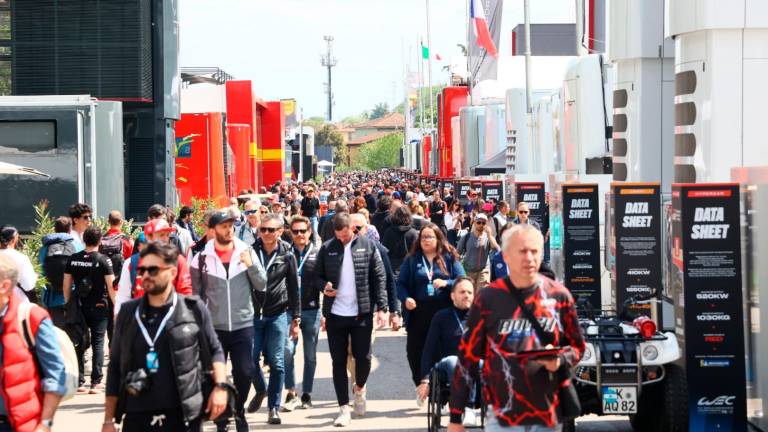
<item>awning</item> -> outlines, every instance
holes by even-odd
[[[473,173],[472,175],[476,176],[496,174],[504,174],[506,171],[506,148],[496,155],[480,164],[472,168]]]
[[[0,174],[13,175],[29,175],[34,176],[51,177],[47,174],[32,168],[20,166],[4,162],[0,162]]]

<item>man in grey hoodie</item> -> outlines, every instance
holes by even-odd
[[[266,271],[251,247],[234,237],[233,218],[227,211],[213,213],[207,225],[215,232],[214,238],[208,241],[204,249],[192,259],[191,270],[193,293],[199,295],[205,302],[211,314],[213,325],[224,351],[225,359],[231,357],[234,384],[238,392],[235,410],[235,423],[237,432],[244,432],[249,430],[245,415],[244,406],[255,371],[252,356],[252,348],[254,332],[254,310],[252,299],[255,292],[265,292],[267,279]],[[217,430],[227,431],[227,420],[217,422]]]

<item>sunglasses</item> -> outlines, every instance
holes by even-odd
[[[259,229],[261,233],[265,233],[270,232],[268,233],[273,233],[277,232],[280,228],[274,227],[260,227]]]
[[[486,221],[480,220],[474,222],[477,224],[480,225],[485,225],[486,223]]]
[[[142,276],[145,272],[149,272],[149,276],[154,277],[158,275],[161,270],[166,270],[172,268],[171,266],[159,267],[161,266],[138,266],[136,270],[137,271],[137,275]]]
[[[306,229],[293,229],[295,230],[291,230],[294,235],[303,234],[305,234],[310,230]]]
[[[256,214],[259,212],[256,210],[248,210],[244,211],[244,213],[246,216]]]
[[[259,213],[262,214],[266,214],[269,212],[265,210],[260,210]]]
[[[518,213],[523,214],[527,214],[530,212],[528,211],[518,211]]]
[[[91,215],[84,215],[80,217],[81,219],[92,220],[93,218],[93,216]]]
[[[365,227],[363,226],[353,226],[352,228],[354,233],[358,234],[357,233]]]

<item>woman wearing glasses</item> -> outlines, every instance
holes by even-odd
[[[460,239],[457,248],[463,259],[462,263],[467,275],[472,281],[477,291],[485,287],[490,281],[490,270],[488,264],[490,255],[495,251],[500,249],[488,225],[488,216],[483,213],[477,213],[474,218],[471,231]]]
[[[449,245],[443,233],[437,225],[429,223],[420,230],[418,238],[402,265],[397,282],[398,296],[406,311],[407,344],[406,349],[414,386],[418,386],[421,378],[421,363],[422,351],[432,319],[436,312],[451,305],[450,293],[454,280],[465,273],[455,249]]]

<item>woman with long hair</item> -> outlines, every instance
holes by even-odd
[[[447,241],[446,237],[437,225],[428,222],[420,231],[417,239],[401,267],[397,282],[398,296],[402,303],[406,314],[407,342],[407,356],[415,387],[420,383],[422,351],[433,316],[438,311],[451,305],[450,294],[455,278],[465,275],[457,252]]]
[[[456,247],[458,240],[458,233],[462,226],[463,209],[458,199],[451,202],[449,210],[445,215],[444,219],[447,230],[447,235],[448,241],[451,246]]]

